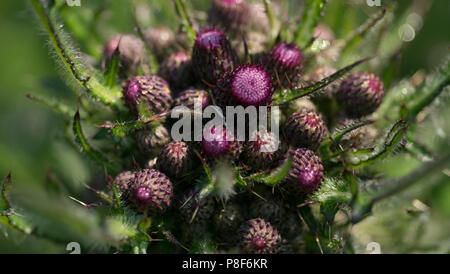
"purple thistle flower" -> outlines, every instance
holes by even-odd
[[[217,87],[212,91],[217,104],[222,107],[239,105],[246,106],[258,106],[270,104],[273,93],[272,81],[269,74],[260,66],[251,64],[249,65],[242,65],[225,73],[220,79],[217,84]]]
[[[192,165],[192,153],[190,148],[187,143],[180,141],[172,141],[164,147],[158,156],[157,163],[158,169],[173,178],[178,178],[184,175],[191,169]]]
[[[160,76],[168,81],[172,91],[180,91],[184,89],[189,87],[194,84],[194,79],[191,60],[191,56],[187,52],[181,51],[172,54],[165,59],[160,66],[158,73],[159,77]]]
[[[144,76],[136,76],[126,81],[123,87],[123,97],[127,105],[133,113],[138,113],[138,108],[140,104],[145,104],[151,114],[156,115],[169,110],[173,101],[169,87],[167,82],[159,76],[153,75],[146,75]]]
[[[262,63],[265,68],[272,73],[272,76],[275,82],[278,83],[279,88],[289,88],[295,86],[299,83],[301,78],[301,74],[303,70],[303,55],[301,50],[294,44],[289,44],[284,42],[274,46],[270,52],[263,58]]]
[[[241,151],[241,144],[232,136],[230,132],[226,130],[223,126],[212,126],[204,129],[203,134],[203,139],[201,142],[201,147],[204,154],[208,157],[213,159],[221,157],[229,157],[234,160],[240,155]]]
[[[146,212],[152,215],[158,215],[162,213],[170,206],[173,195],[173,186],[170,180],[166,175],[155,169],[145,169],[136,173],[133,181],[132,181],[129,195],[129,199],[132,205],[140,212]]]
[[[245,160],[245,164],[246,164],[253,169],[258,170],[265,170],[277,166],[285,152],[284,146],[272,132],[264,131],[257,131],[252,134],[256,134],[256,141],[248,141],[245,145],[243,153]]]
[[[193,68],[198,79],[205,81],[211,84],[215,84],[218,78],[227,70],[233,68],[237,58],[235,52],[232,48],[230,42],[223,32],[217,29],[211,28],[206,28],[197,33],[197,35],[193,50],[192,59]]]
[[[290,144],[297,147],[304,147],[312,149],[316,149],[321,143],[324,137],[328,134],[328,130],[320,114],[313,110],[304,108],[299,111],[295,112],[289,119],[286,123],[284,129],[285,135]]]
[[[161,149],[163,147],[170,142],[170,137],[167,128],[162,125],[157,126],[148,128],[141,130],[136,133],[136,143],[138,148],[142,154],[146,154],[148,156],[153,157],[157,155]]]
[[[374,112],[382,102],[385,92],[384,85],[380,78],[374,74],[366,72],[357,72],[346,77],[342,82],[336,96],[338,103],[343,107],[346,114],[354,118],[359,118],[370,114]]]
[[[303,193],[309,193],[317,189],[321,184],[323,179],[323,175],[324,169],[320,158],[312,151],[304,148],[298,149],[292,149],[288,151],[286,157],[291,156],[293,159],[292,167],[289,173],[286,177],[281,183],[281,186],[290,192],[297,195]]]
[[[205,90],[189,89],[182,92],[180,92],[174,102],[174,106],[185,106],[192,109],[194,108],[194,103],[196,99],[200,99],[201,101],[201,107],[203,108],[207,107],[210,103],[209,93]]]
[[[114,184],[118,187],[119,191],[122,193],[126,192],[130,187],[130,183],[134,180],[136,172],[130,171],[123,171],[116,176],[114,180]]]
[[[256,218],[248,221],[240,228],[238,233],[240,237],[239,242],[240,249],[242,253],[257,254],[274,254],[278,253],[281,243],[281,237],[277,229],[268,222],[260,218]]]

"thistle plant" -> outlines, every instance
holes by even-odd
[[[373,8],[362,25],[331,23],[326,18],[332,10],[337,17],[336,5],[324,0],[288,1],[213,0],[206,5],[184,0],[158,1],[172,4],[175,26],[164,26],[164,22],[142,21],[142,14],[133,13],[128,33],[124,34],[102,22],[105,16],[91,16],[89,23],[68,21],[78,12],[83,13],[92,6],[86,2],[80,11],[70,10],[63,1],[29,0],[30,6],[47,35],[71,88],[80,99],[72,105],[36,95],[27,96],[60,114],[65,122],[64,139],[92,165],[96,180],[84,183],[91,194],[95,194],[94,202],[83,201],[82,195],[58,191],[52,201],[59,203],[58,210],[39,205],[40,194],[32,198],[14,189],[14,170],[1,184],[0,211],[1,223],[16,231],[59,244],[78,240],[84,252],[133,253],[228,253],[347,253],[364,252],[356,244],[352,228],[374,214],[374,208],[391,197],[403,197],[402,192],[421,185],[425,177],[447,173],[450,162],[448,151],[432,151],[420,138],[423,123],[437,110],[436,102],[449,96],[450,66],[447,58],[440,67],[421,78],[416,74],[406,79],[396,78],[398,59],[405,43],[398,35],[399,21],[413,11],[407,10],[404,16],[396,16],[399,11],[395,3]],[[261,128],[239,141],[226,127],[205,126],[203,139],[195,140],[176,140],[171,131],[176,120],[170,117],[171,109],[184,106],[193,112],[195,100],[200,100],[201,110],[209,106],[266,106],[280,109],[280,136]],[[380,168],[384,162],[410,156],[419,160],[414,171],[394,179]],[[101,42],[82,35],[76,29],[89,27],[100,31]],[[248,47],[255,34],[263,37],[262,52],[252,53]],[[258,26],[251,22],[250,14],[256,7],[266,26]],[[289,7],[302,1],[300,21],[289,12]],[[48,228],[48,223],[58,225],[65,234]],[[154,1],[137,1],[151,9]],[[76,222],[78,226],[67,228],[68,221]],[[131,11],[135,11],[135,2],[130,1]],[[62,225],[54,216],[66,220]],[[88,62],[84,55],[90,55],[93,61]],[[275,148],[264,153],[263,147]]]

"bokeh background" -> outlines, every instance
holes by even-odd
[[[69,192],[83,195],[84,184],[91,179],[92,168],[77,151],[63,141],[62,130],[64,121],[48,109],[26,98],[26,93],[50,95],[72,103],[77,100],[60,76],[61,71],[49,49],[47,39],[33,15],[26,0],[2,0],[0,6],[0,177],[4,178],[11,171],[15,183],[27,186],[45,188],[49,182],[49,178],[54,173],[64,180]],[[381,206],[374,215],[353,229],[361,246],[360,252],[364,252],[364,244],[371,241],[380,242],[382,252],[390,253],[399,252],[435,252],[450,253],[450,176],[439,177],[430,187],[411,190],[404,195],[410,195],[413,202],[417,199],[424,203],[426,214],[420,214],[418,218],[406,213],[408,205],[395,206],[395,199]],[[448,55],[450,43],[450,2],[445,0],[433,0],[427,16],[419,18],[420,30],[405,47],[397,79],[409,77],[417,73],[432,71]],[[440,107],[438,121],[430,121],[423,134],[424,141],[439,151],[448,151],[450,114],[448,104]],[[108,1],[90,0],[88,2],[105,2],[111,10],[106,23],[123,32],[133,32],[133,25],[129,8],[129,1],[121,0]],[[176,29],[177,22],[171,1],[160,1],[148,0],[154,17],[148,17],[146,25],[163,24]],[[19,241],[8,240],[0,234],[0,252],[54,252],[54,247],[45,243],[38,245],[26,245],[26,238]],[[421,162],[409,159],[405,161],[403,156],[393,166],[390,159],[380,164],[378,168],[383,172],[392,176],[400,176],[412,170]],[[348,12],[348,17],[352,17],[353,22],[341,22],[350,30],[356,25],[365,21],[372,12],[371,8],[363,4],[352,13]],[[341,1],[331,0],[330,6],[325,15],[325,21],[332,23],[333,9],[340,5],[353,5],[357,2],[366,1]],[[209,1],[194,0],[190,4],[205,10]],[[399,1],[399,12],[405,10],[413,1]],[[0,223],[0,233],[7,234],[13,232],[2,229]],[[151,11],[143,9],[141,15],[145,20],[145,13]],[[72,9],[87,9],[86,4]]]

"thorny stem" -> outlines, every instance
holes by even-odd
[[[118,90],[109,89],[100,84],[95,77],[87,76],[84,75],[86,70],[81,63],[75,60],[76,56],[71,52],[68,49],[62,41],[59,33],[56,29],[46,9],[40,1],[36,0],[29,0],[35,12],[40,20],[52,43],[58,55],[65,66],[76,81],[90,94],[95,98],[107,105],[111,105],[116,108],[121,95],[120,91]]]

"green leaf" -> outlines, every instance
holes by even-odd
[[[335,215],[339,209],[341,204],[350,204],[351,198],[350,186],[346,182],[339,180],[335,178],[325,177],[320,188],[315,192],[311,198],[312,200],[321,202],[320,209],[321,213],[324,215],[326,220],[328,224],[332,224],[334,220]]]
[[[293,37],[294,42],[301,48],[305,48],[308,43],[310,42],[313,37],[314,29],[317,25],[321,17],[327,1],[325,0],[307,0],[306,5],[303,12],[302,18],[298,25],[294,34],[294,39]]]
[[[118,72],[119,74],[120,54],[119,47],[117,47],[113,53],[112,56],[107,64],[106,69],[104,76],[105,84],[107,87],[111,88],[115,87],[117,80]]]
[[[408,124],[403,120],[399,120],[398,122],[394,124],[386,136],[384,141],[380,143],[371,151],[364,150],[362,151],[350,152],[347,159],[350,168],[361,168],[369,165],[378,160],[382,159],[394,151],[396,147],[400,144],[404,137],[408,128]]]
[[[374,123],[374,121],[372,120],[363,120],[359,121],[356,121],[351,124],[346,126],[342,128],[340,128],[334,131],[329,138],[324,139],[324,140],[321,145],[321,147],[325,147],[330,145],[331,144],[335,144],[339,143],[342,138],[347,134],[357,129],[370,124]]]
[[[26,220],[21,216],[16,213],[11,202],[8,197],[8,189],[12,182],[11,177],[11,173],[9,173],[7,177],[3,180],[0,186],[1,195],[0,196],[0,217],[6,217],[8,224],[11,228],[16,230],[25,234],[30,234],[32,230],[32,225]]]
[[[253,180],[258,181],[270,186],[276,186],[276,184],[285,178],[289,173],[291,169],[293,162],[293,157],[289,156],[284,162],[281,166],[272,171],[268,174],[259,174],[255,176],[250,176],[251,180]]]
[[[9,173],[7,177],[1,182],[0,189],[0,214],[1,215],[3,216],[6,215],[7,211],[11,209],[11,204],[8,199],[7,196],[7,189],[11,183],[11,173]]]
[[[280,105],[288,103],[299,98],[311,95],[327,86],[343,76],[357,66],[371,59],[372,58],[365,58],[345,67],[328,77],[308,87],[289,91],[288,90],[278,93],[274,95],[273,105]]]
[[[93,149],[87,140],[82,130],[80,117],[79,110],[75,114],[73,121],[73,130],[76,140],[81,147],[82,151],[86,153],[90,159],[102,166],[106,166],[111,172],[116,173],[120,172],[120,168],[116,165],[113,164],[109,161],[100,153]]]
[[[96,75],[98,72],[89,70],[80,60],[79,55],[73,48],[68,41],[67,34],[64,33],[62,29],[58,28],[56,21],[41,1],[37,0],[29,0],[50,39],[51,42],[59,58],[68,72],[76,82],[80,85],[91,95],[96,99],[107,105],[117,105],[122,95],[120,90],[116,88],[112,89],[103,85]]]

